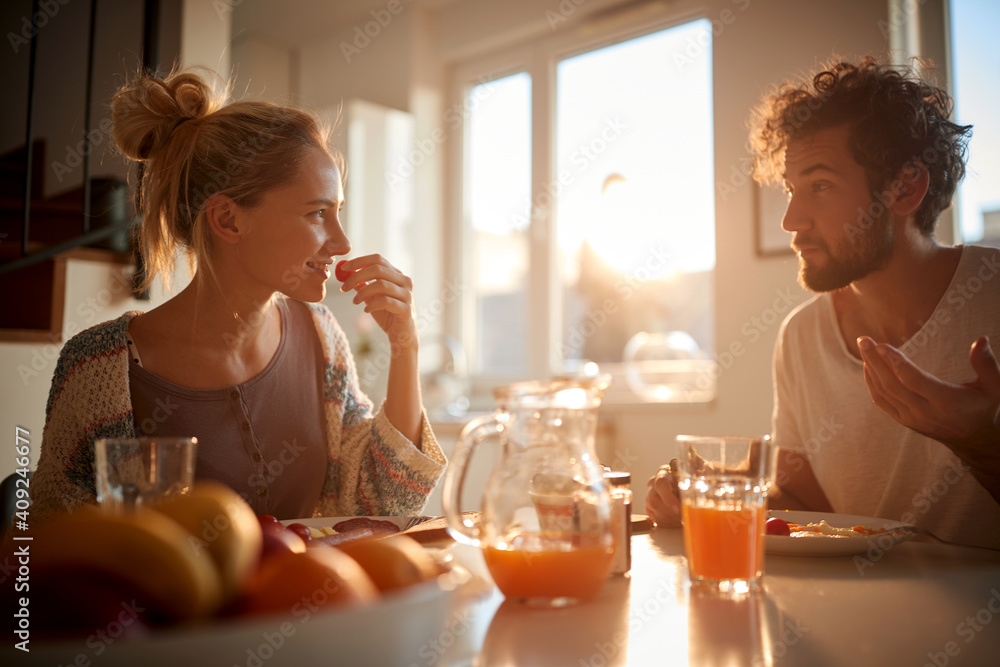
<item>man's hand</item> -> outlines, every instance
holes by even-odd
[[[887,344],[879,344],[864,335],[857,340],[864,363],[864,376],[874,403],[903,425],[944,444],[972,468],[974,474],[994,497],[1000,499],[1000,366],[985,335],[976,340],[970,351],[970,363],[977,376],[974,381],[962,384],[945,382],[919,368],[897,349]]]
[[[673,459],[669,464],[661,466],[655,475],[648,480],[647,487],[647,492],[645,505],[646,513],[658,527],[677,528],[681,527],[681,507],[677,490],[676,467],[676,459]]]

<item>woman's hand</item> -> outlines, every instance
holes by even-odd
[[[417,350],[418,342],[412,295],[413,284],[411,279],[393,266],[378,253],[347,260],[337,270],[349,273],[341,287],[342,292],[356,291],[352,303],[364,305],[364,310],[371,315],[378,325],[387,335],[393,352]]]
[[[418,341],[412,294],[412,281],[377,253],[348,260],[337,268],[342,272],[349,272],[340,289],[345,292],[355,290],[353,302],[357,305],[363,303],[365,312],[369,313],[388,337],[390,348],[386,399],[384,404],[385,414],[394,427],[419,449],[421,445],[422,404],[418,364]]]

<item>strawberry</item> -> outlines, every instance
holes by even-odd
[[[338,281],[343,282],[351,275],[352,271],[347,271],[341,267],[349,260],[341,260],[336,264],[335,269],[335,276]]]

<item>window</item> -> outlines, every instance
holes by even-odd
[[[522,203],[529,200],[531,188],[531,79],[525,72],[473,87],[469,92],[471,112],[467,137],[468,149],[468,176],[467,211],[470,245],[464,249],[471,260],[471,276],[474,287],[475,311],[474,367],[501,375],[518,375],[527,372],[528,344],[527,326],[528,316],[527,290],[529,279],[528,221],[521,216]]]
[[[456,179],[461,182],[456,266],[469,288],[462,301],[459,336],[469,352],[471,372],[481,385],[599,369],[621,375],[642,399],[679,401],[706,400],[714,392],[714,374],[709,372],[715,347],[713,282],[715,261],[714,182],[711,80],[711,25],[701,19],[649,33],[583,43],[562,35],[461,68],[457,73],[460,102],[468,110]],[[493,76],[490,65],[505,73]]]
[[[970,143],[966,179],[960,184],[956,226],[960,232],[957,236],[964,241],[1000,246],[1000,122],[996,116],[1000,100],[996,85],[997,73],[1000,69],[1000,52],[994,46],[996,28],[1000,25],[1000,5],[979,0],[950,0],[953,87],[956,101],[955,115],[959,122],[973,124],[973,137]]]

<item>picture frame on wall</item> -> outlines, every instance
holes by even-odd
[[[756,251],[759,256],[777,256],[794,254],[790,246],[791,235],[783,229],[781,225],[788,201],[786,195],[778,187],[766,187],[755,182],[752,184],[753,190],[754,222],[755,227]]]

